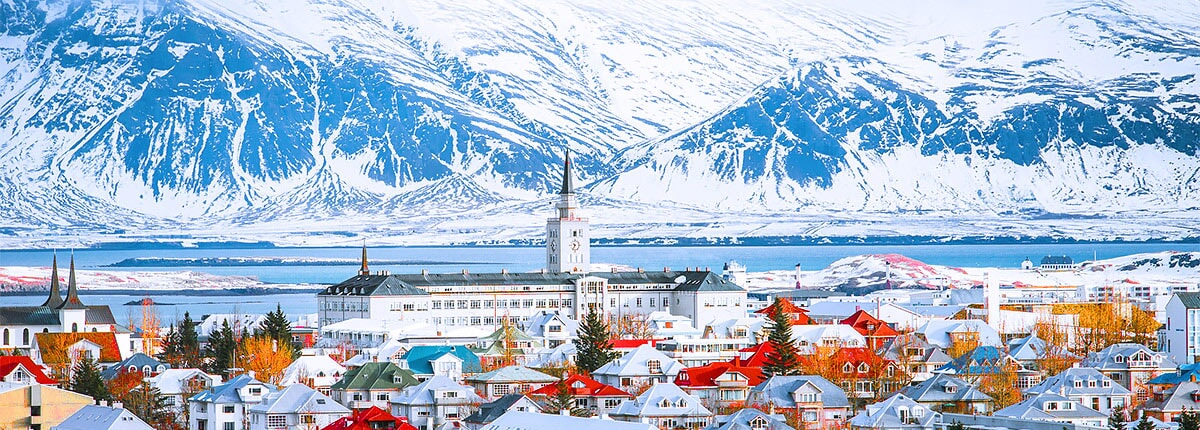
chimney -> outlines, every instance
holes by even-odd
[[[468,274],[468,270],[466,269],[462,269],[461,274],[466,275]]]
[[[665,266],[664,267],[663,271],[666,272],[670,272],[670,268]]]
[[[502,268],[501,270],[501,274],[508,274],[508,270],[506,268]]]
[[[422,269],[421,271],[421,275],[423,276],[427,276],[428,274],[428,270],[426,269]]]

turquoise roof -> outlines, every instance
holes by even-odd
[[[431,362],[447,354],[451,354],[463,361],[463,373],[479,373],[482,369],[480,358],[466,346],[415,346],[401,357],[407,362],[409,370],[418,375],[429,375],[434,373]]]

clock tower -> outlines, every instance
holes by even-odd
[[[577,207],[571,173],[571,163],[569,153],[565,156],[562,186],[559,193],[559,200],[555,206],[558,215],[547,220],[546,251],[548,272],[558,272],[586,273],[590,271],[590,250],[588,226],[588,220],[577,215]]]

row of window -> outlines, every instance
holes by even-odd
[[[432,301],[431,306],[433,310],[450,309],[502,309],[509,308],[513,309],[526,308],[556,309],[561,308],[570,308],[572,305],[572,299],[499,299],[497,300],[436,300]]]
[[[470,317],[435,317],[433,322],[437,325],[448,326],[492,326],[501,324],[506,317],[511,324],[524,324],[528,319],[528,317],[516,316],[486,316],[484,317],[476,316]]]

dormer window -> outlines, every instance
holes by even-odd
[[[861,363],[858,367],[858,372],[861,373],[865,373],[869,371],[869,366],[865,363]]]
[[[1120,355],[1116,355],[1115,357],[1114,355],[1113,361],[1116,363],[1124,363],[1125,359],[1125,357]]]
[[[685,400],[681,398],[676,403],[676,407],[682,408],[686,408],[688,406],[686,400]]]
[[[672,406],[671,402],[667,399],[662,399],[659,403],[659,407],[664,408],[668,408]]]
[[[849,363],[845,363],[842,369],[843,373],[851,373],[853,370],[853,366]]]
[[[952,384],[946,384],[944,387],[944,392],[952,394],[957,392],[957,386]]]
[[[1089,380],[1088,383],[1088,387],[1091,388],[1095,388],[1096,386],[1096,381],[1094,380]]]
[[[1083,384],[1084,383],[1080,380],[1075,380],[1073,384],[1075,388],[1082,388]]]
[[[768,428],[769,424],[765,418],[761,416],[757,416],[749,422],[749,425],[752,430],[764,430]]]
[[[1105,381],[1102,381],[1102,387],[1107,388],[1109,388],[1111,385],[1111,381],[1107,380],[1103,380]]]

